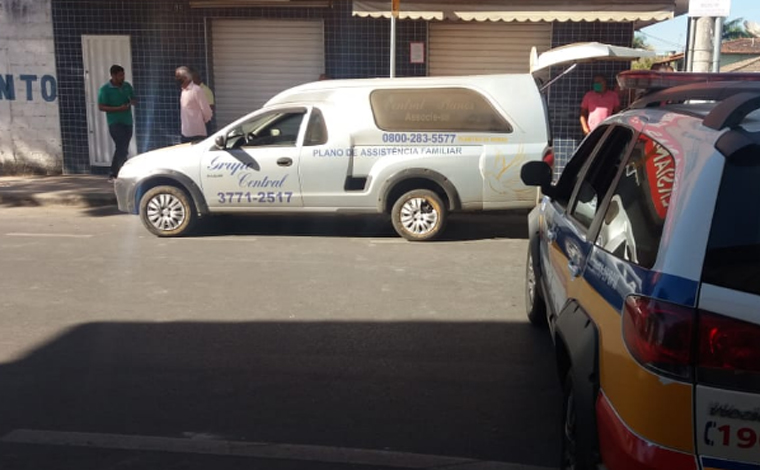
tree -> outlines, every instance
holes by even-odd
[[[729,41],[737,39],[746,38],[752,37],[752,35],[748,32],[743,24],[743,18],[738,18],[733,20],[725,22],[723,26],[722,37],[722,41]]]
[[[646,41],[646,39],[643,34],[636,32],[633,39],[633,45],[632,43],[633,48],[642,49],[647,49],[647,51],[650,47],[650,46]]]
[[[636,70],[649,70],[651,66],[655,60],[655,58],[651,57],[641,58],[631,63],[631,69]],[[638,49],[652,50],[653,49],[651,45],[647,43],[646,38],[643,34],[637,32],[634,36],[633,41],[632,47]]]

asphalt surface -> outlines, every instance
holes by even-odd
[[[455,468],[496,468],[555,467],[559,451],[560,393],[549,336],[525,321],[523,297],[526,228],[523,214],[453,218],[443,242],[411,243],[398,239],[384,217],[226,217],[207,220],[196,237],[163,240],[149,235],[136,217],[119,214],[110,208],[4,208],[0,211],[0,313],[0,463],[0,468],[132,469],[153,468]],[[245,443],[273,445],[269,454]],[[13,436],[35,436],[31,441],[14,442]],[[247,454],[224,451],[246,445]]]

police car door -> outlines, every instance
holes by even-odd
[[[561,214],[555,211],[551,214],[547,211],[545,236],[543,242],[547,245],[542,251],[545,257],[542,261],[544,272],[550,272],[553,278],[546,280],[552,284],[548,286],[551,305],[554,313],[559,314],[569,299],[576,298],[577,282],[585,266],[587,257],[594,242],[595,222],[614,180],[633,141],[633,132],[625,127],[614,126],[607,128],[598,128],[586,139],[576,155],[582,158],[579,162],[571,161],[577,172],[577,165],[583,165],[578,173],[558,182],[558,189],[567,191],[567,187],[573,183],[572,192],[566,211]]]
[[[258,113],[227,127],[216,136],[222,139],[203,156],[200,169],[204,192],[208,205],[218,211],[233,211],[237,209],[254,210],[264,210],[274,208],[303,207],[300,191],[299,164],[307,111],[305,108],[287,108]]]

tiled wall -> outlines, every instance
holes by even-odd
[[[55,33],[64,160],[64,171],[73,173],[104,172],[106,168],[90,167],[85,103],[81,36],[87,34],[131,35],[133,85],[140,100],[135,126],[138,153],[176,143],[180,129],[178,97],[179,91],[172,76],[178,65],[188,65],[199,70],[203,76],[210,77],[206,68],[206,19],[224,17],[247,18],[323,18],[325,26],[325,49],[326,73],[333,78],[350,78],[388,76],[390,23],[386,20],[359,19],[351,16],[351,3],[347,0],[334,1],[332,8],[252,8],[190,9],[188,0],[112,0],[105,2],[82,0],[53,0],[52,8]],[[404,22],[397,23],[397,76],[417,76],[426,74],[425,65],[408,64],[409,41],[425,41],[427,36],[426,22]],[[213,76],[208,80],[213,88]]]
[[[245,18],[322,18],[325,25],[325,73],[334,78],[353,78],[387,76],[389,72],[389,21],[352,17],[350,0],[335,0],[330,8],[251,8],[191,9],[188,0],[161,1],[151,0],[113,0],[106,2],[87,0],[52,0],[64,160],[64,172],[103,171],[107,169],[90,168],[84,90],[81,37],[85,34],[115,34],[132,36],[133,84],[141,102],[136,115],[136,136],[140,152],[176,143],[179,133],[178,89],[173,79],[174,69],[180,65],[189,65],[198,69],[213,86],[213,77],[205,70],[207,46],[205,25],[210,18],[226,17]],[[549,93],[549,108],[557,160],[557,170],[561,169],[582,137],[578,119],[580,103],[596,72],[604,73],[612,85],[616,73],[629,67],[628,63],[602,63],[582,66],[553,85]],[[634,30],[630,23],[558,22],[553,25],[552,47],[580,41],[597,41],[630,47]],[[426,65],[409,64],[409,41],[427,41],[427,23],[420,21],[399,21],[397,25],[397,76],[425,76]]]
[[[594,75],[598,73],[606,77],[610,88],[616,85],[615,74],[630,68],[630,62],[599,62],[594,64],[583,64],[553,84],[549,91],[549,111],[554,140],[555,160],[555,172],[559,173],[583,137],[580,122],[580,104],[585,93],[590,90]],[[594,41],[621,46],[631,47],[633,39],[633,25],[629,23],[571,22],[555,22],[553,29],[552,48],[580,41]],[[552,70],[552,76],[557,76],[565,67],[557,67]]]

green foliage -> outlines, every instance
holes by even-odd
[[[733,20],[725,22],[723,26],[722,35],[722,41],[729,41],[737,39],[745,38],[749,38],[753,36],[745,29],[743,24],[744,18],[738,18]]]
[[[646,38],[642,34],[637,32],[634,36],[632,48],[642,49],[650,49],[651,46],[646,42]]]

